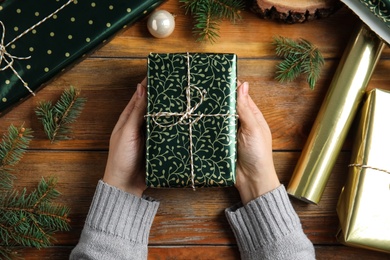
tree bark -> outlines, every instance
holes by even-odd
[[[342,2],[338,0],[293,0],[289,1],[277,0],[253,0],[253,3],[251,9],[256,13],[262,18],[275,20],[280,21],[287,23],[300,23],[313,20],[327,17],[335,12],[343,6]]]

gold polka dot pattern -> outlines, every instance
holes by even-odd
[[[54,15],[52,14],[69,0],[36,0],[32,1],[18,0],[3,1],[0,6],[0,19],[4,24],[5,28],[4,37],[4,44],[7,54],[0,54],[4,56],[0,65],[0,69],[5,68],[0,74],[0,117],[5,110],[30,94],[21,81],[4,60],[12,61],[12,67],[34,92],[58,73],[84,55],[99,47],[120,30],[140,19],[161,4],[164,0],[138,0],[134,1],[122,0],[85,0],[81,1],[75,0],[60,11]],[[30,28],[49,15],[53,15],[34,29]],[[6,45],[22,34],[22,36],[8,46]],[[23,34],[26,29],[30,29],[27,33]],[[0,27],[0,37],[3,32]]]

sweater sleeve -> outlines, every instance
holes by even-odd
[[[147,249],[150,229],[159,205],[159,203],[147,197],[140,198],[120,190],[99,180],[79,242],[72,251],[70,257],[71,260],[76,259],[103,259],[107,260],[112,259],[147,259]]]
[[[243,206],[242,204],[226,209],[225,213],[236,237],[242,259],[263,259],[282,260],[280,259],[298,260],[315,259],[315,253],[313,245],[303,232],[299,218],[292,206],[284,186],[282,185],[274,190],[263,195]]]

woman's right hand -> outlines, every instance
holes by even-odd
[[[237,92],[237,111],[239,116],[240,126],[238,130],[238,154],[236,182],[236,187],[239,191],[242,202],[244,205],[262,195],[278,187],[280,183],[275,170],[272,153],[272,139],[271,132],[268,125],[261,112],[253,101],[249,94],[249,84],[245,82],[239,85]]]

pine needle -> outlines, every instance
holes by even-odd
[[[46,247],[51,245],[54,239],[53,234],[58,231],[65,231],[69,230],[70,219],[68,218],[69,212],[69,208],[61,205],[54,204],[53,201],[61,194],[55,189],[56,183],[56,178],[49,178],[47,181],[42,178],[36,189],[28,194],[25,188],[20,193],[15,190],[10,190],[0,195],[0,238],[8,247],[17,246],[23,246],[41,248]],[[0,247],[0,255],[2,254]]]
[[[0,144],[0,191],[3,189],[11,189],[14,177],[11,173],[12,169],[12,166],[16,165],[20,160],[25,152],[32,138],[32,133],[31,129],[22,126],[18,128],[12,125],[8,129],[7,133],[4,134],[2,140]]]
[[[207,40],[212,43],[216,41],[219,36],[219,25],[223,19],[227,19],[233,23],[241,19],[240,11],[244,9],[245,5],[245,1],[241,0],[180,0],[181,3],[183,3],[186,10],[186,14],[190,12],[194,19],[193,33],[198,36],[197,41],[205,41]]]
[[[277,74],[276,79],[282,82],[288,82],[292,81],[302,74],[307,74],[307,81],[311,89],[313,89],[320,76],[321,70],[324,64],[324,59],[318,48],[308,41],[300,38],[298,41],[279,36],[274,38],[273,44],[277,47],[275,50],[277,55],[285,59],[277,66]]]
[[[60,194],[55,188],[57,182],[57,178],[49,178],[47,181],[42,178],[36,189],[29,193],[24,189],[20,192],[13,188],[13,179],[16,177],[12,174],[13,166],[19,163],[24,153],[25,153],[32,138],[31,129],[22,126],[18,128],[11,125],[8,129],[8,133],[4,134],[0,144],[0,246],[0,259],[15,259],[20,258],[14,248],[20,248],[20,246],[41,248],[50,246],[54,240],[53,234],[58,231],[68,231],[70,220],[68,216],[70,209],[65,206],[57,204],[53,202]]]
[[[13,260],[20,259],[22,258],[18,257],[18,253],[11,248],[0,245],[0,259],[5,260]]]
[[[76,121],[82,110],[87,99],[80,97],[80,92],[76,90],[72,85],[69,89],[64,90],[60,98],[54,106],[52,104],[50,101],[43,101],[39,103],[35,111],[38,118],[42,123],[46,134],[49,139],[52,143],[59,140],[66,140],[70,138],[67,135],[71,133],[71,129],[70,124]]]

